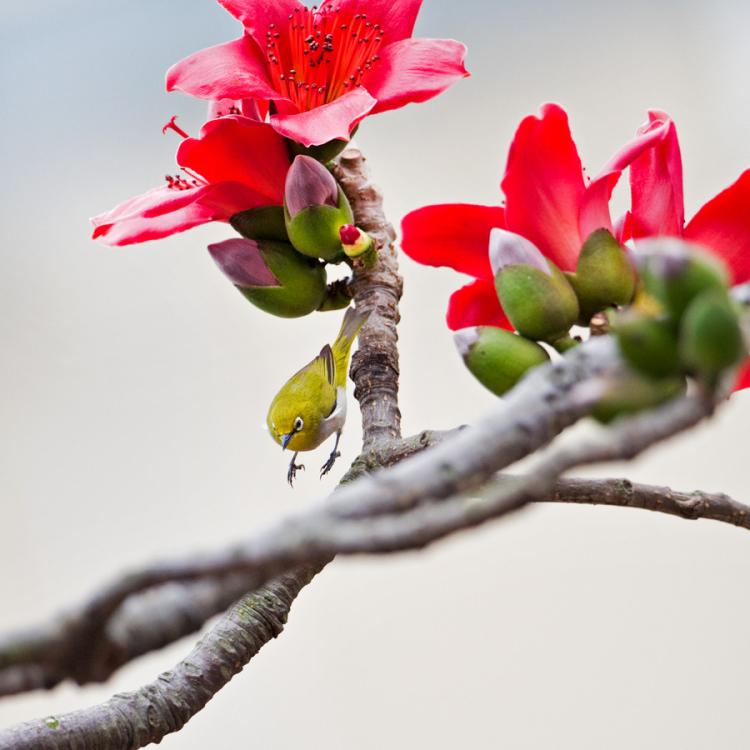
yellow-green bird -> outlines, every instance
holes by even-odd
[[[357,312],[355,308],[348,308],[339,333],[333,345],[325,345],[319,355],[289,379],[272,401],[267,418],[267,425],[273,439],[284,448],[294,451],[287,475],[288,482],[292,485],[297,471],[305,467],[296,463],[298,452],[314,450],[335,432],[336,440],[332,453],[321,469],[321,477],[328,473],[339,456],[338,445],[346,417],[346,390],[347,374],[351,348],[369,313]]]

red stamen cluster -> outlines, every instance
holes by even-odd
[[[377,52],[382,42],[384,31],[380,24],[371,22],[365,13],[343,15],[340,8],[327,5],[323,8],[297,8],[289,16],[287,29],[277,28],[276,24],[270,24],[266,34],[267,42],[266,51],[271,77],[276,89],[297,105],[300,111],[307,111],[335,99],[361,85],[366,74],[379,59]]]
[[[181,168],[191,179],[185,179],[181,174],[171,175],[166,175],[165,178],[168,188],[176,190],[187,190],[207,184],[203,179],[185,168]]]

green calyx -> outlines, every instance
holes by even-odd
[[[580,305],[580,322],[587,325],[593,315],[610,307],[628,305],[632,300],[636,289],[637,275],[626,251],[607,229],[599,229],[591,234],[582,247],[574,274],[568,274],[568,279],[574,289]]]
[[[507,266],[501,269],[494,279],[499,299],[506,314],[517,331],[527,338],[537,341],[552,342],[565,338],[579,316],[579,303],[573,288],[559,268],[550,261],[546,261],[549,268],[549,273],[529,264],[523,263]]]
[[[327,275],[324,265],[295,251],[293,247],[287,243],[272,241],[259,241],[260,252],[268,268],[278,281],[278,286],[237,286],[240,292],[253,304],[266,312],[282,318],[298,318],[309,314],[319,309],[327,296]]]
[[[288,242],[288,237],[286,226],[283,206],[265,206],[247,210],[236,214],[230,218],[230,223],[234,229],[247,239],[260,240],[268,240]]]
[[[461,330],[455,334],[455,342],[467,367],[480,383],[496,395],[500,396],[513,388],[530,369],[549,361],[549,356],[543,347],[518,335],[504,329],[493,327],[478,327]]]
[[[335,139],[317,146],[306,146],[291,140],[287,140],[289,152],[292,157],[299,155],[303,155],[310,156],[324,164],[330,163],[343,152],[351,141]],[[352,131],[350,138],[353,138],[357,131],[358,125]]]
[[[647,409],[651,409],[685,393],[687,384],[684,377],[677,377],[658,379],[643,376],[631,370],[610,384],[592,412],[592,417],[604,424],[608,424],[618,418],[632,415]]]
[[[725,290],[708,289],[696,297],[686,309],[680,325],[680,342],[679,347],[681,359],[686,370],[711,386],[715,385],[722,372],[738,364],[748,354],[737,312]]]
[[[288,209],[284,207],[284,214],[288,236],[295,249],[305,255],[316,258],[320,258],[328,262],[341,262],[345,257],[339,233],[342,227],[354,223],[353,213],[348,200],[342,189],[339,186],[337,206],[325,205],[310,206],[291,217]]]
[[[662,378],[677,375],[682,371],[677,340],[672,327],[665,320],[644,315],[632,310],[616,316],[614,327],[622,357],[637,371],[652,378]]]

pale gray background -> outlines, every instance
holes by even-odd
[[[0,631],[35,623],[81,597],[129,565],[224,544],[332,489],[336,475],[319,484],[314,469],[302,476],[294,493],[284,485],[285,458],[261,430],[267,404],[280,382],[334,334],[339,317],[321,315],[290,323],[265,316],[244,302],[213,267],[204,246],[230,233],[219,225],[134,249],[110,250],[88,241],[87,217],[155,184],[173,167],[174,136],[161,137],[160,126],[174,112],[195,133],[204,107],[163,91],[162,74],[180,56],[236,34],[235,22],[210,0],[50,0],[21,4],[4,0],[0,6],[3,206],[0,287],[1,417]],[[738,748],[747,746],[750,538],[746,531],[623,510],[536,507],[509,521],[451,541],[423,554],[336,563],[299,598],[287,631],[165,748],[254,747],[261,748],[503,747],[522,748]],[[509,139],[519,119],[550,98],[566,105],[587,166],[594,172],[644,119],[647,107],[665,107],[678,121],[685,160],[688,215],[750,165],[749,6],[746,2],[516,2],[427,0],[417,31],[423,36],[452,36],[468,43],[473,77],[435,102],[368,120],[359,136],[395,221],[417,205],[453,199],[494,202]],[[463,369],[442,320],[448,294],[463,282],[456,274],[404,263],[402,400],[406,433],[471,421],[494,403]],[[747,501],[749,395],[740,395],[714,424],[657,451],[627,470],[641,480],[727,491]],[[80,707],[137,686],[178,660],[191,645],[188,640],[126,668],[107,686],[77,690],[68,687],[0,703],[0,725]],[[353,408],[339,473],[357,451],[359,425]],[[326,458],[323,450],[306,462],[313,468]]]

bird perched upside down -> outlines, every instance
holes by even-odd
[[[267,423],[271,436],[282,448],[294,451],[287,475],[288,483],[292,486],[297,472],[305,466],[295,464],[298,452],[314,450],[335,432],[336,438],[334,448],[325,464],[321,468],[321,478],[330,471],[339,455],[338,445],[346,417],[346,381],[351,347],[370,314],[357,312],[355,308],[348,308],[339,333],[333,345],[325,345],[319,355],[289,379],[272,401],[267,418]]]

